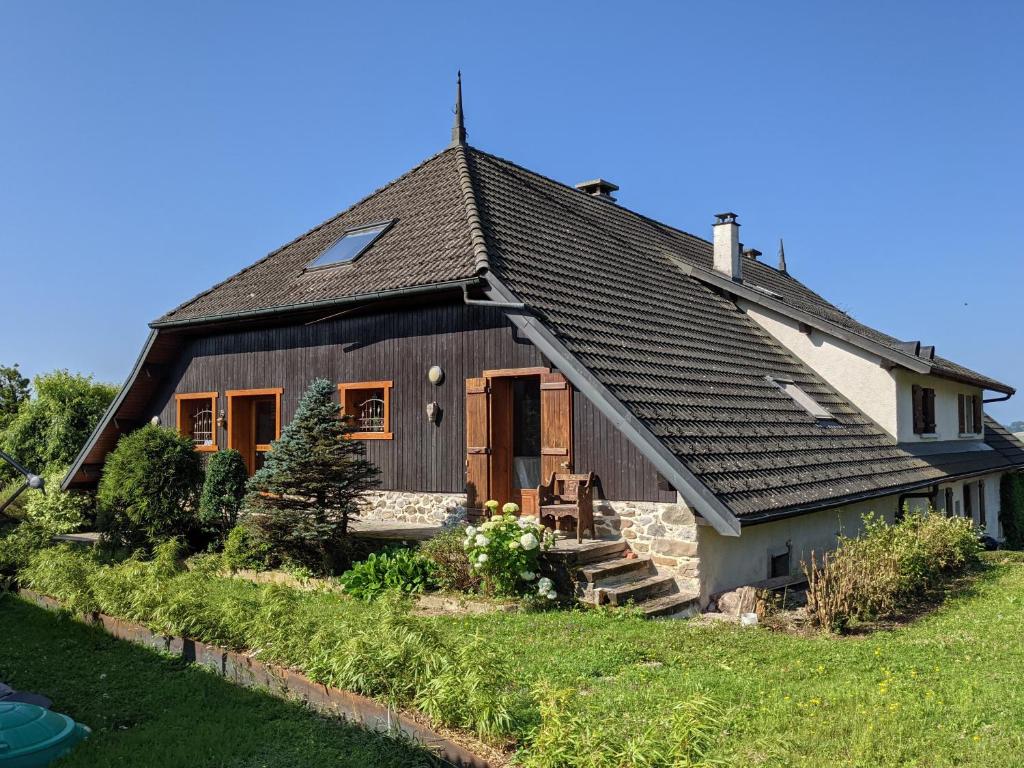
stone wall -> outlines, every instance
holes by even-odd
[[[673,503],[595,500],[595,520],[598,537],[622,536],[635,553],[649,555],[660,572],[673,574],[681,590],[700,593],[700,580],[696,522],[692,512],[684,502]]]
[[[466,518],[466,496],[462,494],[448,494],[395,491],[372,491],[364,496],[361,518],[368,520],[391,520],[405,522],[449,526],[455,525]]]

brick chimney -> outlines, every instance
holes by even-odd
[[[717,221],[713,227],[713,269],[737,282],[742,282],[742,263],[739,239],[739,226],[736,214],[731,212],[716,214]]]

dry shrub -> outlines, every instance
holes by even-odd
[[[934,513],[912,513],[892,526],[872,514],[866,517],[864,534],[857,538],[841,537],[837,550],[821,556],[820,563],[816,553],[811,553],[811,562],[802,564],[808,581],[807,613],[812,622],[830,631],[843,632],[853,620],[868,620],[889,617],[914,606],[950,579],[976,564],[979,558],[978,535],[970,521],[962,518],[947,518]]]

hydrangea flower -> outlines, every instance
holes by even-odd
[[[510,550],[514,550],[519,549],[521,545],[518,541],[511,541],[507,543]]]
[[[475,543],[477,546],[484,547],[490,543],[490,539],[482,534],[477,534],[475,538]]]
[[[522,580],[527,581],[532,581],[537,575],[531,571],[526,571],[522,571],[519,575]]]
[[[538,591],[540,594],[545,595],[549,592],[551,592],[553,587],[553,583],[551,579],[546,577],[542,577],[537,583]]]
[[[505,514],[514,515],[520,511],[520,507],[514,503],[510,502],[503,505],[502,510]]]
[[[535,535],[531,532],[527,532],[522,535],[519,540],[524,550],[529,551],[535,549],[538,545],[538,541]]]
[[[485,553],[480,553],[477,557],[477,562],[481,564],[487,561],[489,556]]]
[[[466,528],[467,537],[473,537],[477,533],[477,529],[471,525]]]

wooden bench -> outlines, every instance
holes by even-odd
[[[543,524],[546,518],[551,518],[551,527],[558,531],[558,523],[563,518],[570,518],[576,521],[577,542],[581,542],[584,528],[589,531],[591,538],[596,538],[592,496],[594,481],[594,474],[568,474],[554,473],[548,483],[538,487],[539,518]]]

